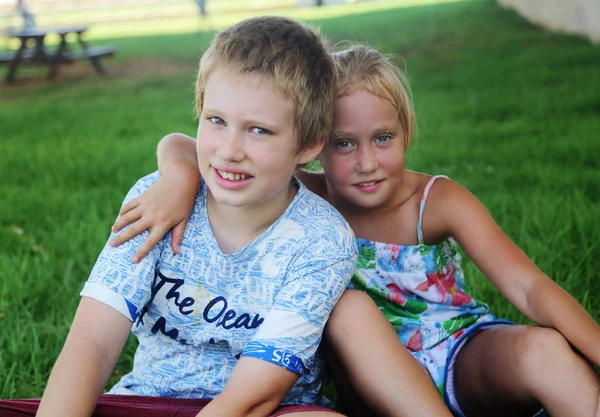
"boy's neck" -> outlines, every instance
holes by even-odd
[[[295,184],[290,183],[287,189],[273,197],[263,204],[251,206],[235,207],[217,202],[208,189],[207,194],[207,212],[212,232],[222,252],[228,254],[235,253],[249,244],[276,221],[285,211],[293,199],[298,189]]]

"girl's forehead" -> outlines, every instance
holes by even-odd
[[[391,131],[395,132],[401,129],[400,119],[396,110],[388,101],[377,96],[364,92],[365,93],[356,92],[358,93],[339,98],[335,110],[332,137],[370,137],[375,134],[379,134],[386,131]]]
[[[351,120],[355,118],[376,120],[379,119],[398,119],[398,112],[395,106],[388,100],[372,93],[366,90],[358,90],[347,95],[342,96],[337,99],[335,109],[335,119],[344,120]]]

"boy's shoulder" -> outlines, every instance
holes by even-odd
[[[303,237],[299,243],[314,246],[327,247],[332,250],[349,254],[353,254],[356,250],[355,236],[350,226],[340,213],[329,203],[317,195],[306,188],[303,184],[298,181],[299,188],[298,192],[289,209],[284,216],[286,223],[293,222],[294,226],[299,229],[297,235]]]
[[[156,171],[138,179],[132,188],[131,188],[126,197],[123,204],[127,203],[145,192],[156,182],[161,175],[159,171]]]

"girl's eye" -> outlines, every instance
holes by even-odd
[[[260,127],[254,127],[250,130],[253,132],[259,135],[268,135],[272,133],[268,130]]]
[[[349,148],[353,145],[352,144],[349,140],[339,140],[335,142],[335,146],[339,148],[343,148],[344,149]]]
[[[225,121],[219,117],[215,116],[211,117],[210,117],[207,119],[213,123],[213,124],[220,125],[225,125]]]
[[[388,134],[384,134],[386,135],[381,135],[375,138],[375,142],[378,143],[384,143],[389,142],[392,138],[392,136]]]

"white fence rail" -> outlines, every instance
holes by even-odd
[[[553,30],[582,35],[587,37],[594,42],[600,42],[600,0],[497,0],[501,5],[515,9],[521,15],[534,23],[547,28]]]

